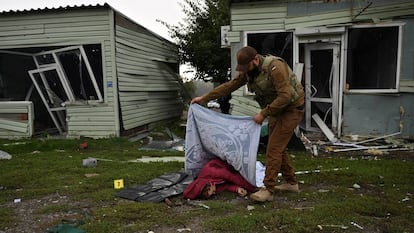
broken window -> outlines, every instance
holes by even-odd
[[[361,28],[350,28],[348,31],[347,69],[346,80],[346,88],[351,91],[370,90],[374,90],[379,92],[396,91],[397,89],[398,77],[399,68],[398,70],[399,59],[398,55],[399,47],[399,36],[400,26],[389,26],[387,27]]]
[[[101,93],[101,85],[96,80],[93,68],[90,64],[85,50],[83,46],[73,46],[69,47],[41,52],[33,55],[35,63],[38,68],[33,70],[28,71],[35,86],[43,102],[59,133],[63,133],[66,131],[65,112],[66,111],[65,104],[77,101],[103,101]],[[88,47],[93,49],[88,54],[92,54],[95,50],[100,53],[97,47]],[[92,60],[102,61],[98,57]]]
[[[34,124],[34,129],[35,133],[46,131],[50,133],[55,133],[57,129],[60,133],[64,133],[67,129],[65,116],[66,112],[66,104],[74,102],[82,103],[86,105],[92,102],[104,102],[102,94],[104,90],[103,77],[102,49],[101,44],[86,44],[84,45],[76,45],[64,47],[58,46],[17,48],[6,50],[0,50],[0,101],[20,101],[24,100],[33,102]]]
[[[291,68],[293,63],[293,32],[273,32],[271,33],[251,33],[247,34],[247,45],[255,48],[259,54],[266,55],[270,54],[276,56],[282,57],[289,65]]]
[[[53,65],[57,66],[61,76],[62,81],[65,87],[69,93],[67,100],[71,102],[77,100],[90,101],[97,100],[102,101],[102,97],[101,94],[103,91],[102,79],[96,79],[95,76],[100,77],[102,76],[102,67],[100,46],[92,45],[86,45],[82,46],[76,46],[43,52],[36,54],[34,57],[38,67],[45,67]]]

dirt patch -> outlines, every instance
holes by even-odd
[[[9,208],[13,210],[16,218],[15,225],[2,230],[0,233],[44,233],[49,228],[59,223],[64,219],[67,220],[82,220],[84,217],[83,211],[87,212],[90,207],[88,203],[84,202],[75,202],[66,196],[62,196],[58,194],[50,195],[37,199],[16,201],[16,203],[8,203],[0,205],[0,208]],[[54,207],[59,208],[63,207],[65,211],[47,211],[46,208],[52,208]]]

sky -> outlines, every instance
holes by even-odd
[[[171,37],[168,34],[168,29],[156,20],[164,21],[177,26],[179,22],[183,22],[185,15],[180,4],[180,3],[184,3],[184,0],[1,0],[0,7],[0,11],[32,9],[58,7],[62,6],[87,5],[93,5],[107,3],[119,12],[141,25],[161,36],[172,41]]]

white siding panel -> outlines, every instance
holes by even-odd
[[[33,103],[29,101],[4,101],[0,103],[0,138],[14,138],[31,137],[33,132],[33,122],[34,116],[33,107]]]

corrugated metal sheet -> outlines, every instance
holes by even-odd
[[[180,116],[183,108],[182,101],[179,94],[179,84],[177,78],[172,70],[168,70],[167,66],[162,64],[169,63],[175,64],[177,61],[177,48],[171,44],[152,36],[138,28],[134,30],[118,25],[116,27],[116,50],[118,78],[119,98],[124,129],[126,130],[163,120],[171,119]]]
[[[49,11],[64,11],[72,9],[92,9],[106,7],[110,7],[109,5],[105,3],[106,4],[86,4],[88,5],[82,4],[75,4],[63,6],[55,7],[34,8],[30,8],[18,10],[12,10],[14,9],[0,11],[0,14],[24,14],[28,12],[40,11],[44,12]]]

